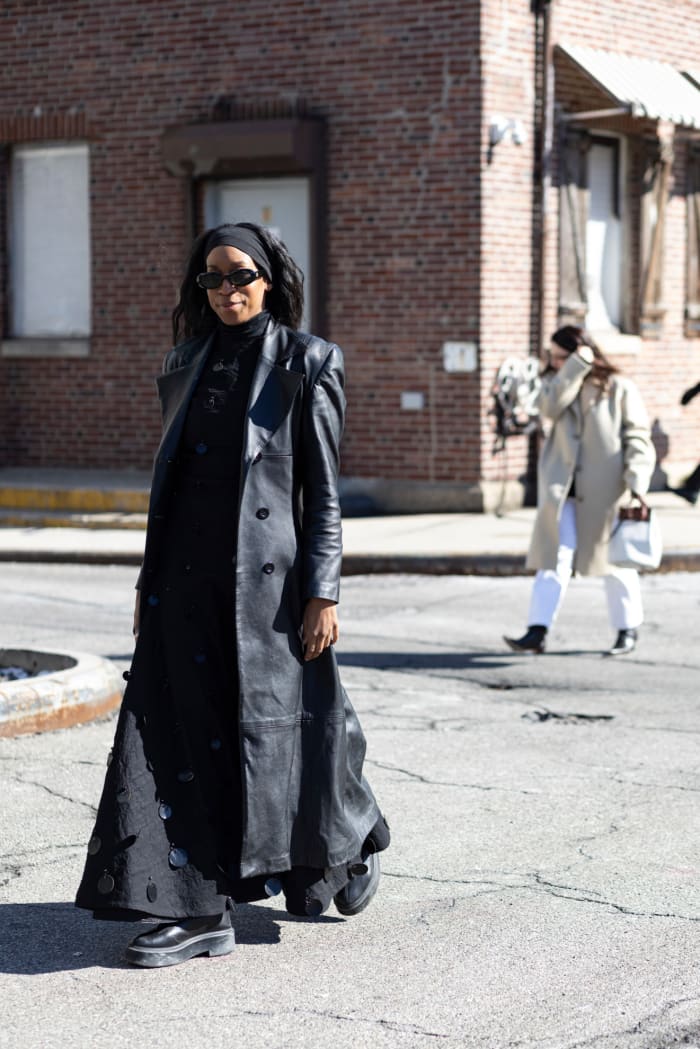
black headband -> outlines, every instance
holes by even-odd
[[[205,261],[212,249],[218,246],[225,245],[235,247],[249,255],[266,278],[271,281],[272,268],[268,251],[260,238],[254,230],[239,224],[225,224],[215,228],[210,234],[206,241],[204,252]]]

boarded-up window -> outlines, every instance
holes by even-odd
[[[687,241],[687,286],[685,320],[686,336],[691,337],[700,337],[700,145],[694,144],[688,151],[687,220],[688,224]]]
[[[584,324],[587,311],[586,266],[586,227],[588,212],[587,155],[591,139],[587,133],[566,131],[560,140],[559,167],[560,233],[559,242],[559,268],[560,286],[558,311],[560,323]]]
[[[22,146],[13,150],[11,173],[10,242],[11,331],[13,337],[82,336],[90,335],[91,298],[91,275],[89,209],[88,150],[87,145],[57,145],[53,146]]]
[[[640,334],[648,338],[658,338],[661,334],[662,324],[666,309],[663,299],[664,250],[665,220],[673,153],[671,141],[667,138],[645,140],[644,145],[644,163],[642,180],[640,247]]]

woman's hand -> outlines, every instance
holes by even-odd
[[[136,594],[133,621],[133,631],[134,639],[138,637],[140,621],[140,599],[141,595],[139,590]]]
[[[339,635],[339,629],[336,604],[332,601],[320,598],[310,598],[305,608],[302,626],[302,641],[304,648],[304,660],[308,661],[316,658],[329,646],[337,642]]]

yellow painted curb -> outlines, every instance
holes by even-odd
[[[0,489],[0,508],[57,511],[108,512],[135,512],[146,513],[148,509],[149,491],[130,489],[58,489],[24,486],[5,486]]]

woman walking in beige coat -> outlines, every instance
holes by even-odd
[[[542,653],[547,635],[561,605],[572,573],[604,576],[609,618],[616,637],[608,654],[617,655],[633,651],[643,616],[639,578],[636,569],[614,567],[607,562],[607,549],[618,506],[628,492],[641,503],[648,490],[655,461],[647,414],[635,384],[621,376],[582,327],[566,326],[555,332],[538,400],[540,415],[552,423],[540,457],[538,477],[538,511],[526,565],[537,570],[532,591],[526,634],[517,639],[506,637],[505,642],[517,653]]]

